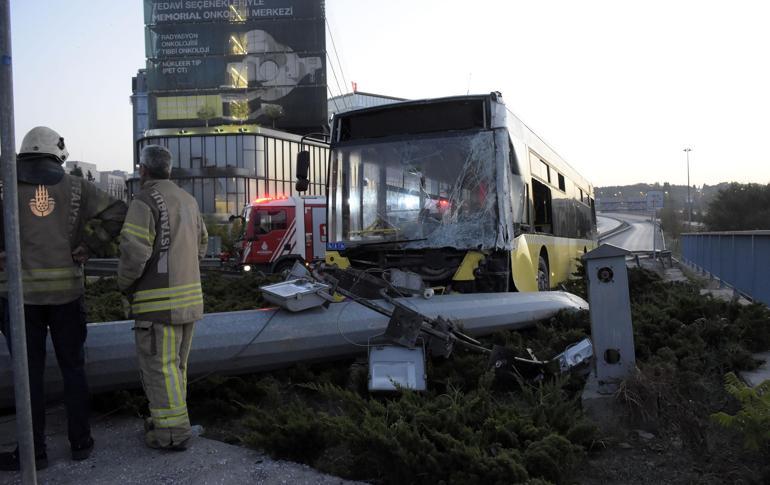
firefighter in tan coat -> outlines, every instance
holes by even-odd
[[[149,401],[151,417],[145,423],[145,443],[152,448],[184,450],[192,433],[186,404],[187,366],[195,322],[203,316],[203,297],[200,280],[199,260],[205,255],[208,235],[197,204],[193,197],[169,180],[171,168],[171,153],[164,147],[152,145],[141,150],[140,162],[141,190],[131,202],[121,234],[118,286],[128,296],[132,316],[135,320],[135,338],[143,386]]]
[[[36,468],[41,469],[47,466],[45,419],[44,377],[47,335],[49,331],[63,380],[64,401],[67,415],[67,430],[73,460],[87,459],[94,445],[89,424],[89,393],[85,368],[86,315],[84,299],[84,279],[82,263],[119,234],[126,211],[126,204],[111,197],[83,178],[65,174],[62,164],[69,156],[63,137],[50,128],[39,126],[29,131],[23,139],[17,162],[19,231],[25,320]],[[0,327],[8,339],[8,346],[12,352],[10,316],[7,306],[7,283],[3,252],[0,256],[0,306],[5,309]],[[19,470],[18,452],[0,453],[0,470]],[[0,234],[0,251],[4,250],[4,237]],[[85,231],[88,223],[95,224],[92,231]]]

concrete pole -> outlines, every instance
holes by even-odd
[[[11,328],[11,344],[13,351],[14,388],[16,412],[17,434],[21,467],[22,483],[26,485],[37,483],[36,474],[27,354],[26,337],[21,270],[15,142],[12,65],[12,54],[10,10],[10,0],[0,0],[0,168],[2,172],[3,192],[3,207],[5,246],[5,269],[7,278],[9,311]]]
[[[652,227],[653,249],[653,259],[657,259],[656,233],[656,221],[655,202],[653,197],[652,202]]]
[[[690,192],[691,189],[690,184],[689,158],[689,153],[693,150],[689,147],[684,149],[685,154],[686,152],[687,166],[687,191],[688,197],[687,195],[688,203],[688,231],[691,231],[692,219],[692,202]]]

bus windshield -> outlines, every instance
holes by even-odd
[[[394,241],[406,249],[445,247],[463,249],[494,246],[497,233],[497,210],[494,139],[491,131],[455,134],[373,142],[362,144],[345,144],[333,148],[329,200],[334,236],[340,241],[355,243]]]

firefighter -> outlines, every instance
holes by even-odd
[[[89,426],[89,392],[84,366],[84,345],[87,333],[84,300],[84,279],[82,265],[93,252],[99,252],[107,242],[118,236],[127,210],[125,203],[112,197],[81,177],[65,174],[62,165],[69,155],[63,139],[56,131],[46,127],[35,127],[24,137],[17,160],[18,196],[22,278],[34,442],[37,469],[46,468],[44,376],[47,331],[50,327],[53,345],[62,377],[71,453],[74,460],[83,460],[89,457],[94,445]],[[11,352],[10,324],[5,271],[5,252],[0,254],[0,300],[4,309],[2,329]],[[0,470],[19,470],[18,450],[0,454]],[[85,231],[86,224],[90,224],[92,230]],[[0,241],[4,249],[4,236]]]
[[[145,421],[145,443],[152,448],[184,450],[192,434],[186,404],[187,364],[195,322],[203,316],[203,298],[200,281],[199,261],[205,254],[208,236],[195,199],[170,181],[171,153],[164,147],[151,145],[142,149],[139,167],[141,190],[131,203],[121,235],[118,286],[129,298],[131,316],[135,319],[135,339],[143,387],[149,401],[151,417]]]

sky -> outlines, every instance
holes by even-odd
[[[506,105],[574,167],[597,186],[653,182],[687,184],[687,165],[683,148],[690,147],[690,181],[694,186],[728,181],[770,183],[770,156],[763,150],[770,127],[770,65],[768,61],[770,2],[739,0],[730,2],[675,0],[660,1],[530,0],[326,0],[327,18],[337,51],[327,37],[327,49],[340,79],[338,88],[330,69],[327,74],[332,92],[348,91],[353,80],[361,91],[413,99],[501,91]],[[145,64],[142,4],[141,0],[11,0],[16,132],[17,147],[26,131],[37,125],[49,125],[65,135],[72,159],[96,163],[100,169],[132,170],[131,77]]]

